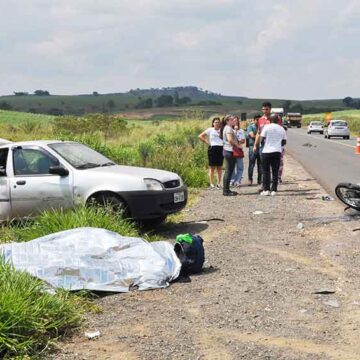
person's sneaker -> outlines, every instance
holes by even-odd
[[[220,190],[221,188],[222,190],[222,186],[219,184],[217,184],[216,187],[216,189]]]
[[[252,186],[253,184],[253,180],[249,180],[248,185],[248,186]]]
[[[236,187],[240,187],[241,185],[241,183],[239,182],[235,182],[234,185]]]
[[[259,187],[258,190],[259,193],[263,192],[263,190],[264,192],[263,187]]]
[[[237,194],[237,192],[231,191],[230,191],[223,192],[223,195],[226,196],[236,196]]]
[[[270,191],[263,191],[259,194],[262,196],[269,196],[270,195]]]
[[[212,184],[210,184],[210,188],[208,189],[213,190],[215,189],[215,186]]]
[[[275,190],[274,192],[273,190],[271,193],[271,196],[275,196],[276,194]]]

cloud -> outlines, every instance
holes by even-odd
[[[243,0],[205,0],[201,1],[185,0],[109,0],[102,2],[95,0],[21,0],[17,2],[4,2],[0,16],[0,74],[1,78],[0,93],[7,94],[13,91],[32,91],[46,86],[52,93],[66,93],[117,92],[139,87],[151,87],[193,84],[217,92],[257,97],[282,98],[318,98],[352,96],[359,96],[360,87],[358,83],[360,50],[357,44],[360,31],[360,3],[351,0],[344,3],[321,0],[255,0],[251,2]]]

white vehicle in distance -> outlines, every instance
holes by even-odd
[[[325,133],[324,132],[324,128],[322,122],[318,121],[313,121],[308,125],[307,132],[309,134],[310,134],[314,132],[319,132],[321,134]]]
[[[325,128],[324,135],[325,138],[329,139],[332,137],[341,137],[344,139],[350,139],[350,130],[349,130],[347,122],[343,120],[331,120],[329,123],[327,128]]]
[[[32,217],[47,209],[71,208],[79,204],[87,204],[93,201],[100,204],[108,204],[117,210],[122,210],[125,216],[155,224],[164,220],[168,214],[177,212],[185,207],[187,200],[187,189],[178,175],[164,170],[118,165],[106,157],[82,144],[75,142],[55,141],[33,141],[9,143],[0,145],[0,222],[17,218]]]

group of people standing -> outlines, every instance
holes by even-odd
[[[252,122],[247,128],[247,134],[240,128],[240,122],[238,116],[227,115],[221,119],[216,116],[212,121],[212,127],[207,129],[199,135],[199,139],[209,145],[208,152],[210,188],[213,189],[217,188],[222,189],[224,196],[236,196],[237,192],[230,190],[230,186],[239,187],[243,176],[244,166],[243,160],[244,156],[244,149],[246,142],[249,149],[249,156],[248,175],[249,185],[253,185],[254,168],[257,166],[257,184],[260,185],[259,191],[261,196],[276,195],[278,183],[281,179],[283,168],[284,147],[286,143],[286,133],[282,125],[282,118],[277,114],[271,114],[271,102],[263,102],[262,107],[263,116],[258,115],[253,118]],[[222,178],[222,169],[225,160],[225,173]],[[217,177],[217,184],[215,187],[215,170]]]

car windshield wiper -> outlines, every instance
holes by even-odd
[[[101,167],[110,166],[117,165],[113,162],[108,162],[101,164]]]
[[[89,163],[85,163],[80,165],[75,168],[79,169],[86,169],[93,168],[101,166],[100,164],[88,162]]]

